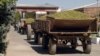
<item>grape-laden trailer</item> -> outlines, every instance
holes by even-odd
[[[83,52],[89,54],[91,51],[91,40],[90,35],[92,34],[96,34],[97,32],[97,21],[98,23],[97,19],[91,18],[93,19],[86,19],[82,20],[78,19],[73,20],[69,19],[55,19],[51,17],[47,17],[49,18],[45,20],[36,20],[34,28],[35,32],[35,41],[41,43],[42,41],[42,43],[43,48],[48,48],[50,54],[54,54],[58,51],[55,50],[57,50],[57,46],[64,46],[68,44],[66,43],[70,43],[70,48],[75,49],[76,49],[76,48],[78,45],[77,41],[80,40],[82,44],[83,50]]]

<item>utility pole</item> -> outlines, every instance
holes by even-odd
[[[99,20],[99,0],[97,0],[97,17]]]
[[[97,5],[96,9],[97,7],[96,11],[97,9],[96,13],[96,17],[98,21],[97,23],[98,27],[97,28],[98,34],[96,35],[100,36],[100,25],[99,20],[100,22],[99,11],[99,0],[95,0],[97,1]]]

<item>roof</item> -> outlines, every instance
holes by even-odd
[[[84,8],[91,7],[100,7],[100,1],[98,4],[96,3],[90,5]]]
[[[91,7],[100,7],[100,3],[99,1],[98,6],[97,5],[97,1],[96,3],[92,3],[92,4],[85,5],[78,7],[72,8],[68,10],[73,10],[81,8],[87,8]]]
[[[53,7],[58,8],[58,6],[52,5],[50,4],[38,5],[26,4],[17,4],[16,7],[47,7],[52,8]]]

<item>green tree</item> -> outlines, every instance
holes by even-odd
[[[3,40],[6,40],[6,36],[10,26],[10,24],[12,21],[14,17],[15,11],[16,0],[0,0],[0,49],[1,47],[0,51],[5,52],[5,48],[6,44],[5,46],[6,42]]]
[[[14,21],[17,22],[20,20],[21,16],[19,12],[17,10],[15,13],[15,17]]]
[[[35,13],[31,12],[30,13],[26,13],[25,16],[25,18],[35,18]]]

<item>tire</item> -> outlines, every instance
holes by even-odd
[[[27,25],[27,40],[30,40],[32,35],[31,26],[32,25]]]
[[[83,49],[84,53],[89,54],[91,53],[91,39],[89,38],[87,39],[85,39],[83,43]]]
[[[71,41],[71,47],[72,49],[76,49],[77,45],[77,38],[73,39]]]
[[[42,38],[39,34],[38,37],[38,44],[42,44]]]
[[[56,43],[51,39],[49,39],[49,54],[53,55],[56,54]]]
[[[43,36],[42,42],[42,46],[45,50],[46,48],[47,50],[48,46],[49,41],[48,36]]]
[[[18,33],[21,33],[21,28],[19,27]]]
[[[38,35],[39,34],[35,33],[34,40],[35,43],[38,43]]]

